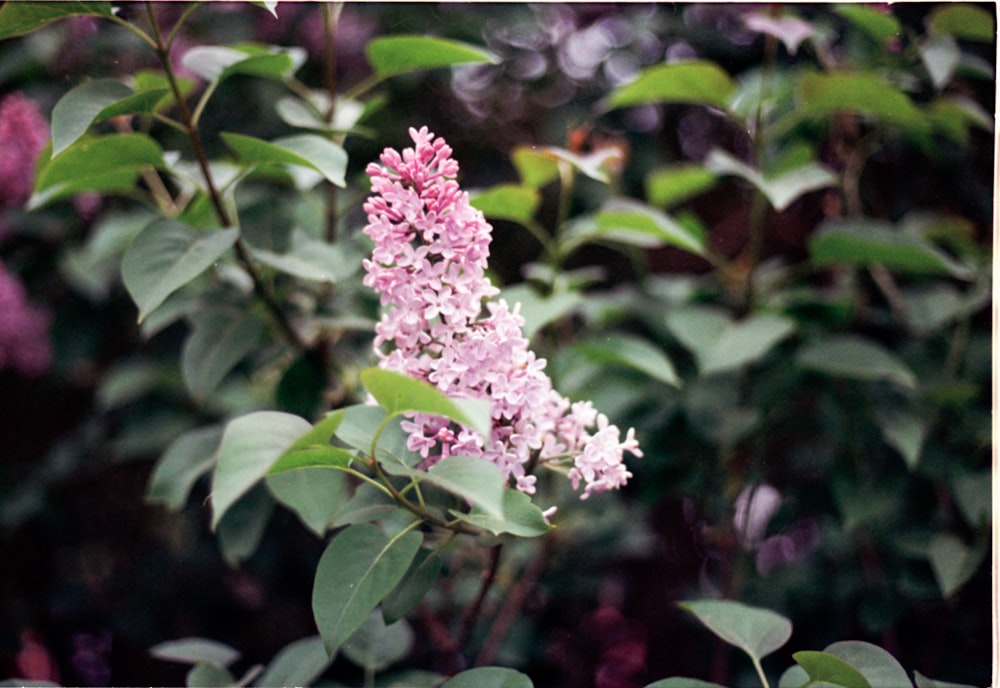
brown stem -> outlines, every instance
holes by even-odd
[[[181,92],[169,58],[169,49],[163,39],[151,1],[147,0],[146,5],[155,41],[155,51],[163,67],[180,114],[182,124],[191,142],[194,155],[205,182],[209,198],[218,220],[223,227],[235,226],[223,202],[212,175],[208,157],[196,123],[184,97]],[[303,351],[308,350],[308,344],[293,326],[271,290],[260,274],[243,239],[239,237],[234,244],[239,261],[252,280],[255,291],[275,320],[283,334],[296,349]]]
[[[473,603],[463,616],[463,621],[458,643],[459,648],[465,648],[468,644],[480,615],[486,597],[496,578],[502,550],[502,543],[491,548],[489,554],[490,558],[488,568],[483,572],[479,590]]]
[[[327,110],[324,114],[326,122],[332,127],[336,111],[336,29],[342,5],[338,3],[322,3],[322,7],[324,30],[324,86],[327,92],[329,102]],[[327,181],[325,185],[326,224],[325,235],[327,242],[332,243],[336,241],[338,217],[337,206],[338,189],[335,185]]]

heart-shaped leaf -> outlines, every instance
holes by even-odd
[[[784,645],[791,638],[792,624],[788,619],[770,610],[749,606],[739,602],[728,600],[709,600],[679,602],[680,607],[690,612],[702,623],[721,639],[745,652],[756,662]]]

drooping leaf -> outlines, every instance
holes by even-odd
[[[800,367],[829,375],[869,381],[880,380],[894,382],[910,389],[916,388],[917,379],[913,372],[896,356],[872,340],[855,335],[840,335],[812,341],[803,346],[796,357],[796,362]]]
[[[708,599],[682,602],[678,605],[693,614],[697,619],[722,640],[742,650],[757,661],[783,646],[791,636],[792,624],[788,619],[770,610],[746,605],[736,601]]]
[[[700,104],[726,109],[730,99],[736,90],[736,82],[714,62],[699,60],[691,60],[657,65],[644,69],[636,80],[614,90],[606,99],[609,108],[619,108],[652,103],[677,103]]]
[[[190,491],[198,479],[210,472],[215,462],[215,453],[222,436],[222,428],[214,425],[197,429],[184,434],[172,443],[158,461],[150,479],[146,494],[147,502],[164,504],[169,510],[174,511],[181,509],[187,501]]]
[[[928,120],[903,91],[873,73],[865,72],[836,72],[832,73],[813,73],[805,75],[800,81],[797,96],[799,106],[807,115],[824,119],[841,112],[850,112],[874,118],[916,134],[926,134],[929,129]]]
[[[951,489],[957,506],[967,524],[976,531],[990,522],[992,497],[991,490],[991,474],[989,470],[978,473],[957,473],[951,480]]]
[[[972,578],[985,556],[986,548],[981,545],[970,547],[956,536],[946,533],[941,533],[934,536],[928,546],[928,557],[936,580],[943,597],[950,597]]]
[[[810,679],[810,685],[820,684],[836,686],[843,688],[874,688],[861,673],[847,662],[835,655],[824,652],[814,651],[802,651],[792,654],[795,661],[805,669]]]
[[[192,637],[168,641],[157,644],[149,650],[150,655],[160,660],[191,664],[203,663],[222,668],[228,667],[240,658],[240,653],[233,648],[220,642],[208,639]]]
[[[646,195],[651,205],[666,208],[681,203],[710,189],[716,184],[717,175],[705,166],[698,164],[677,164],[655,170],[648,175],[645,181]]]
[[[268,665],[265,671],[254,681],[254,685],[267,686],[310,686],[322,673],[330,663],[330,658],[327,654],[321,638],[316,635],[297,640],[287,645],[278,652]]]
[[[307,168],[319,173],[328,181],[337,186],[344,187],[346,183],[344,177],[348,161],[346,153],[342,147],[323,137],[312,134],[304,134],[281,138],[268,142],[255,137],[232,133],[222,133],[222,138],[231,149],[237,153],[242,164],[250,167],[274,165],[289,165]]]
[[[413,412],[442,416],[462,424],[477,432],[484,437],[490,437],[491,417],[490,405],[487,400],[475,399],[452,400],[429,383],[396,372],[375,368],[369,368],[361,372],[361,381],[376,400],[390,415]]]
[[[885,650],[873,644],[861,641],[838,641],[825,648],[824,652],[831,654],[845,661],[858,671],[868,682],[874,688],[881,686],[892,686],[896,688],[912,688],[912,684],[905,670],[895,658]]]
[[[112,17],[112,2],[87,2],[83,1],[65,2],[54,2],[6,2],[0,9],[0,40],[28,34],[58,20],[74,16]]]
[[[420,532],[409,531],[390,537],[371,524],[363,523],[349,526],[332,540],[324,552],[317,567],[312,599],[313,614],[328,654],[332,654],[360,627],[383,598],[392,591],[406,573],[422,541]]]
[[[760,360],[778,344],[790,336],[795,331],[795,324],[791,319],[777,314],[767,313],[759,313],[751,315],[740,321],[728,323],[719,333],[717,338],[709,346],[694,351],[701,373],[706,375],[735,370]]]
[[[296,229],[291,233],[289,250],[280,253],[266,249],[252,248],[251,253],[258,261],[285,273],[305,280],[331,284],[337,283],[351,276],[359,267],[361,261],[355,261],[346,251],[343,245],[335,245],[312,238],[303,231]]]
[[[95,137],[80,138],[54,158],[47,160],[43,151],[33,194],[28,203],[29,209],[36,209],[52,201],[77,195],[84,192],[117,193],[132,190],[143,169],[150,167],[161,168],[165,166],[162,150],[157,142],[147,135],[138,133],[130,133]]]
[[[480,667],[461,672],[444,683],[440,688],[533,688],[533,684],[528,676],[515,670],[504,667]]]
[[[373,611],[364,622],[341,647],[340,651],[343,656],[355,664],[371,672],[379,672],[405,658],[411,652],[415,636],[412,628],[406,620],[402,619],[387,625],[380,611]]]
[[[52,155],[58,155],[83,135],[91,125],[119,115],[152,112],[159,101],[168,93],[168,89],[158,89],[137,93],[121,82],[108,79],[101,79],[83,83],[64,94],[53,108],[51,122],[53,148]]]
[[[381,604],[383,616],[386,622],[391,624],[405,616],[420,603],[437,580],[443,567],[443,560],[438,554],[432,553],[425,549],[421,549],[417,554],[409,569],[400,584],[388,595],[384,598]]]
[[[876,421],[886,442],[900,453],[909,469],[913,470],[918,464],[927,433],[927,428],[925,422],[912,408],[889,407],[880,410],[876,415]]]
[[[187,51],[182,58],[182,63],[185,68],[211,82],[216,82],[236,74],[241,74],[277,80],[282,80],[294,74],[305,61],[305,51],[300,48],[279,48],[254,44],[240,44],[232,46],[197,46]]]
[[[971,270],[923,239],[896,230],[889,224],[877,220],[859,218],[823,222],[809,241],[810,258],[816,265],[865,265],[880,264],[891,270],[912,274],[936,274],[968,279],[972,277]]]
[[[706,249],[704,236],[651,206],[631,201],[615,201],[606,205],[597,213],[593,224],[578,223],[574,232],[567,237],[567,241],[572,241],[574,246],[585,241],[600,240],[618,242],[645,248],[673,246],[698,255],[704,255]]]
[[[307,528],[319,537],[323,537],[327,530],[334,514],[348,498],[347,475],[342,471],[323,468],[310,467],[300,470],[285,471],[279,474],[270,474],[265,477],[266,486],[276,500],[293,511]]]
[[[138,307],[140,322],[175,291],[194,279],[207,269],[236,242],[239,235],[239,228],[230,228],[217,231],[197,232],[177,220],[165,219],[152,223],[135,238],[124,257],[122,264],[122,275],[124,284]]]
[[[718,307],[697,305],[689,305],[669,309],[664,317],[665,322],[672,335],[687,349],[696,356],[700,352],[709,350],[715,343],[726,328],[731,326],[732,322],[728,314]]]
[[[681,382],[671,361],[661,348],[655,346],[646,340],[634,336],[620,334],[611,336],[595,337],[584,341],[574,347],[591,359],[605,365],[616,365],[632,368],[673,387],[681,387]]]
[[[499,468],[493,463],[483,458],[464,456],[449,456],[437,462],[429,469],[424,471],[396,462],[382,461],[383,468],[391,475],[407,477],[434,485],[451,493],[467,501],[488,515],[500,518],[504,512],[504,478]]]
[[[706,160],[706,167],[720,175],[726,174],[741,177],[752,184],[765,195],[774,209],[781,212],[803,195],[811,191],[836,185],[837,180],[833,173],[825,167],[817,163],[810,162],[774,176],[767,177],[720,149],[712,150]]]
[[[991,43],[996,39],[995,20],[996,16],[980,7],[971,4],[961,3],[949,3],[935,8],[931,13],[927,21],[929,29],[936,34],[944,34],[952,36],[958,39]]]
[[[295,442],[312,429],[309,423],[298,416],[272,411],[259,411],[235,418],[227,424],[218,453],[218,460],[212,478],[212,528],[216,527],[224,514],[235,502],[263,477],[278,460]]]
[[[191,316],[192,330],[184,342],[181,354],[182,375],[186,386],[195,399],[203,402],[239,362],[257,347],[265,331],[265,324],[261,316],[253,311],[240,311],[233,309],[212,309],[194,312]]]
[[[522,223],[529,222],[533,219],[541,201],[540,195],[534,187],[509,184],[502,184],[470,194],[470,204],[481,211],[488,218],[512,221]]]
[[[433,69],[468,63],[499,63],[499,58],[490,51],[468,44],[457,41],[427,36],[407,35],[378,37],[367,44],[365,50],[366,59],[379,77],[384,78],[414,71]]]

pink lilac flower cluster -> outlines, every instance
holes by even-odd
[[[22,205],[30,196],[34,182],[36,159],[49,138],[49,126],[34,102],[20,93],[12,93],[0,100],[0,207]]]
[[[503,300],[489,300],[500,294],[485,275],[492,229],[455,181],[459,168],[447,143],[424,129],[409,131],[415,145],[400,153],[388,147],[367,170],[373,190],[364,207],[369,219],[364,231],[375,243],[371,260],[364,260],[365,284],[379,293],[385,311],[376,327],[375,348],[381,367],[430,382],[450,397],[486,399],[492,403],[492,429],[488,438],[436,416],[416,414],[403,422],[409,449],[420,453],[428,466],[448,455],[480,456],[494,462],[518,490],[534,494],[536,477],[529,472],[535,464],[573,462],[568,475],[575,490],[584,484],[582,498],[624,485],[631,476],[623,462],[624,452],[642,456],[632,428],[622,440],[618,428],[588,402],[571,403],[554,389],[544,370],[546,363],[529,350],[518,305],[512,308]]]
[[[48,338],[49,314],[45,311],[29,304],[24,287],[17,277],[7,272],[0,262],[0,369],[10,368],[28,376],[36,376],[42,374],[50,367],[52,360],[51,347]]]

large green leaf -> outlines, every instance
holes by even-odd
[[[218,460],[212,478],[212,528],[216,527],[224,514],[236,501],[261,479],[286,451],[300,438],[311,430],[310,424],[302,418],[289,414],[271,411],[258,411],[233,419],[227,424],[218,452]]]
[[[902,26],[893,14],[860,4],[845,4],[837,5],[835,12],[845,18],[883,46],[891,39],[904,36]]]
[[[239,157],[241,163],[249,167],[276,165],[290,165],[308,168],[318,173],[332,184],[342,187],[346,185],[344,176],[346,171],[348,159],[344,149],[330,140],[314,134],[303,134],[282,138],[269,142],[251,136],[224,132],[221,136],[226,143]]]
[[[891,224],[871,219],[858,218],[823,222],[809,241],[810,258],[817,265],[867,265],[879,264],[899,272],[913,274],[936,274],[968,279],[973,276],[972,271],[923,239],[897,230]]]
[[[182,374],[185,384],[195,399],[203,402],[239,362],[257,347],[265,331],[265,323],[257,312],[231,309],[210,309],[192,313],[191,318],[192,329],[185,341],[181,355]]]
[[[517,490],[504,488],[503,515],[499,517],[484,513],[475,508],[469,513],[450,511],[453,517],[497,535],[508,534],[520,537],[537,537],[549,531],[552,527],[546,520],[540,508],[532,502],[528,495]]]
[[[443,567],[443,560],[438,554],[433,553],[421,548],[401,583],[388,595],[384,598],[381,604],[383,617],[387,623],[392,623],[402,618],[420,603],[437,580]]]
[[[706,375],[735,370],[760,360],[779,343],[791,335],[795,329],[795,322],[781,315],[766,313],[751,315],[741,321],[728,324],[720,333],[717,339],[708,347],[694,352],[702,374]]]
[[[531,222],[542,200],[536,188],[525,186],[509,184],[502,184],[470,194],[470,204],[481,211],[487,218],[506,220],[522,223]]]
[[[480,667],[461,672],[444,683],[440,688],[533,688],[533,684],[528,676],[510,668],[502,667]]]
[[[842,659],[832,654],[816,651],[801,651],[793,654],[795,661],[804,668],[810,679],[810,685],[819,684],[834,686],[841,688],[873,688],[861,672]]]
[[[363,523],[350,526],[335,537],[323,553],[316,570],[312,600],[313,613],[328,654],[333,654],[365,621],[378,604],[403,578],[422,542],[420,532],[408,531],[389,537],[374,525]]]
[[[275,502],[262,484],[255,484],[230,507],[221,518],[216,529],[216,537],[224,561],[233,568],[251,557],[259,546],[274,510]]]
[[[836,185],[838,180],[831,171],[818,163],[810,162],[774,176],[766,176],[720,149],[712,150],[706,160],[706,166],[718,174],[734,175],[742,178],[754,185],[768,200],[774,209],[781,212],[804,194],[818,189]]]
[[[928,26],[932,32],[939,34],[947,34],[959,39],[992,43],[996,38],[996,14],[976,5],[963,3],[948,3],[937,7],[931,13],[928,19]]]
[[[913,372],[898,358],[884,347],[869,339],[854,335],[840,335],[815,340],[804,345],[796,357],[796,362],[800,367],[834,376],[869,381],[890,381],[912,389],[917,387],[917,379]]]
[[[73,196],[85,192],[112,193],[128,191],[133,188],[143,169],[150,167],[162,168],[165,164],[162,151],[158,143],[145,134],[129,133],[106,136],[81,138],[50,160],[46,160],[44,152],[40,161],[34,192],[28,203],[28,207],[34,209],[56,200]]]
[[[272,475],[287,471],[312,467],[347,468],[355,457],[355,452],[341,447],[332,446],[331,439],[345,418],[346,410],[340,409],[327,414],[321,419],[306,433],[300,436],[281,456],[267,472]]]
[[[451,399],[430,384],[403,374],[377,368],[369,368],[361,372],[361,381],[379,404],[391,415],[412,412],[442,416],[462,424],[488,438],[490,434],[492,422],[489,401],[480,399]]]
[[[16,2],[5,2],[0,9],[0,40],[14,37],[30,33],[60,19],[75,16],[111,17],[113,13],[112,2],[87,2],[83,1],[67,2]]]
[[[540,329],[551,323],[580,309],[585,303],[583,296],[577,291],[559,291],[546,295],[541,295],[527,283],[521,283],[502,289],[501,296],[512,307],[516,304],[521,304],[520,313],[525,322],[522,331],[523,336],[530,341]]]
[[[744,651],[756,662],[784,645],[792,634],[792,624],[788,619],[770,610],[746,605],[737,601],[706,599],[679,603],[680,607],[690,612],[713,633],[726,642]]]
[[[371,672],[379,672],[405,658],[413,648],[414,634],[412,628],[406,620],[402,619],[387,625],[380,612],[374,610],[364,622],[341,646],[341,655],[357,665]]]
[[[138,307],[140,322],[164,301],[171,294],[198,276],[216,262],[236,241],[239,235],[238,227],[215,231],[197,232],[177,220],[164,219],[155,222],[142,231],[131,244],[122,262],[122,275],[124,284]]]
[[[470,63],[498,63],[499,59],[496,55],[484,49],[454,40],[412,35],[380,37],[368,42],[365,49],[366,58],[377,76],[383,78],[414,71],[432,69]]]
[[[614,365],[632,368],[673,387],[681,387],[681,382],[672,363],[663,350],[644,339],[629,335],[618,334],[599,337],[593,337],[574,346],[590,359],[606,365]]]
[[[295,512],[304,525],[318,537],[322,537],[326,532],[334,514],[348,498],[348,486],[346,474],[342,471],[311,467],[298,470],[287,471],[277,474],[270,474],[265,477],[266,486],[275,499]]]
[[[731,77],[714,62],[699,60],[692,60],[657,65],[644,69],[636,80],[614,90],[606,99],[609,108],[618,108],[651,103],[684,103],[701,104],[726,109],[737,87]]]
[[[55,105],[52,112],[51,125],[53,147],[52,154],[57,156],[84,134],[91,125],[119,115],[151,112],[169,90],[159,89],[137,93],[121,82],[107,79],[100,79],[83,83],[67,92]]]
[[[240,658],[240,653],[233,648],[220,642],[208,639],[193,637],[162,642],[149,649],[149,654],[160,660],[191,664],[203,663],[222,668],[228,667]]]
[[[343,244],[332,244],[312,238],[303,231],[295,228],[291,234],[288,250],[281,253],[265,249],[251,248],[251,252],[255,259],[280,271],[305,280],[333,284],[337,283],[351,276],[360,267],[360,261],[353,260]]]
[[[146,500],[152,503],[163,503],[171,512],[181,509],[187,501],[190,491],[198,479],[210,471],[215,464],[215,453],[222,436],[222,427],[212,425],[188,432],[175,440],[168,448],[157,462],[147,489]]]
[[[833,73],[813,73],[805,75],[800,81],[797,96],[799,106],[806,115],[825,119],[838,113],[849,112],[871,117],[899,127],[906,131],[921,134],[929,132],[929,123],[926,117],[902,91],[873,73],[865,72],[837,72]]]
[[[254,680],[254,685],[265,686],[307,686],[312,684],[326,668],[330,662],[321,638],[317,635],[299,639],[287,645],[278,652],[268,665],[264,673]]]
[[[677,164],[655,170],[646,177],[645,184],[646,195],[650,204],[659,207],[670,207],[696,196],[710,189],[716,184],[717,175],[702,164]]]
[[[831,654],[847,662],[861,674],[873,688],[883,686],[897,688],[913,688],[906,672],[897,660],[885,650],[873,644],[861,641],[841,641],[832,644],[825,648],[824,652]]]
[[[566,239],[574,247],[586,241],[613,241],[646,248],[673,246],[698,255],[704,255],[706,248],[704,235],[680,223],[656,208],[638,202],[618,200],[607,204],[596,214],[594,223],[575,223],[573,232]]]
[[[502,517],[504,512],[504,478],[499,468],[493,463],[481,457],[457,456],[450,456],[442,459],[426,471],[413,468],[404,464],[390,461],[381,462],[387,473],[429,483],[460,497],[466,500],[486,514],[498,518]]]
[[[277,80],[282,80],[292,75],[304,63],[306,56],[301,48],[279,48],[254,44],[240,44],[232,46],[197,46],[187,51],[181,60],[185,68],[211,82],[217,82],[236,74],[242,74]]]

